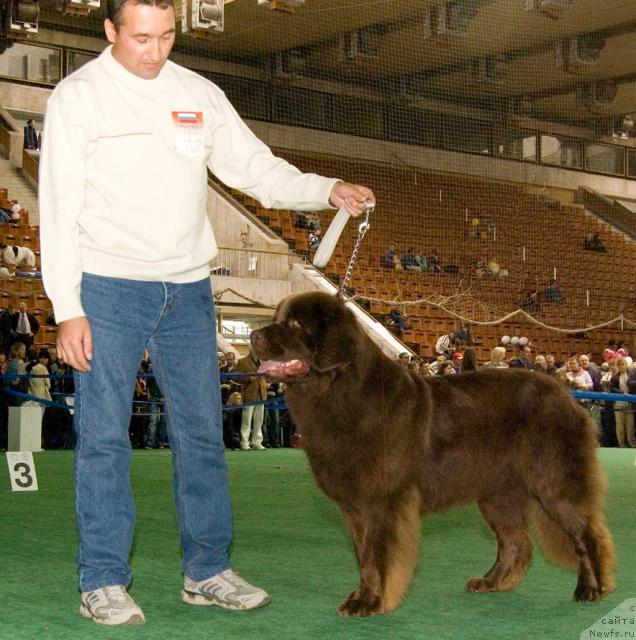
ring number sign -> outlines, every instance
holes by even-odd
[[[36,472],[32,452],[6,452],[7,461],[12,489],[14,491],[38,491],[38,486]]]

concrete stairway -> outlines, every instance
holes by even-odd
[[[29,224],[39,224],[39,213],[37,197],[37,191],[24,175],[21,170],[14,168],[8,159],[0,156],[0,187],[7,188],[10,200],[16,200],[29,211]]]

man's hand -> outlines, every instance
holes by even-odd
[[[338,209],[343,206],[351,216],[357,217],[363,213],[364,204],[369,201],[375,205],[375,197],[372,191],[366,187],[349,183],[337,182],[332,188],[329,200],[330,204]]]
[[[89,362],[92,358],[92,350],[93,348],[91,328],[87,318],[83,316],[62,321],[59,326],[56,345],[58,356],[62,361],[67,363],[79,372],[87,372],[91,370]]]

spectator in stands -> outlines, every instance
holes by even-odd
[[[532,369],[532,365],[531,356],[532,350],[529,344],[517,344],[517,353],[515,357],[510,360],[509,365],[512,368],[522,368],[530,370]]]
[[[382,256],[380,262],[381,266],[387,269],[395,269],[395,259],[397,256],[394,245],[391,245],[385,252]]]
[[[146,441],[149,419],[147,402],[150,398],[149,392],[147,375],[149,370],[149,364],[147,360],[142,360],[138,372],[135,383],[135,388],[133,398],[133,409],[129,427],[129,431],[131,443],[134,448],[142,448],[146,446]]]
[[[387,327],[395,333],[398,337],[402,337],[404,331],[410,330],[411,326],[407,320],[407,315],[399,310],[397,307],[392,307],[388,315],[387,322]]]
[[[579,357],[579,364],[582,369],[588,372],[592,380],[593,385],[591,390],[595,392],[602,392],[603,388],[601,382],[602,374],[600,370],[592,361],[589,354],[581,354]],[[601,431],[601,410],[603,403],[599,401],[588,400],[587,406],[598,429]]]
[[[274,405],[282,402],[284,391],[284,384],[276,382],[267,383],[267,398],[269,403],[274,403],[266,407],[265,416],[265,429],[267,437],[267,446],[274,448],[279,448],[281,444],[280,417],[280,408]]]
[[[40,170],[40,214],[44,283],[59,324],[57,343],[60,356],[78,371],[77,400],[83,410],[77,418],[76,506],[79,516],[79,574],[83,614],[103,623],[101,611],[115,611],[108,624],[144,623],[143,614],[124,590],[132,578],[128,560],[135,518],[128,477],[129,446],[124,437],[138,358],[146,343],[171,410],[171,442],[177,479],[176,496],[184,559],[184,601],[191,604],[203,602],[247,610],[270,602],[266,593],[240,579],[230,570],[228,548],[232,535],[231,512],[221,426],[220,400],[209,264],[215,253],[215,239],[206,217],[207,167],[230,188],[242,186],[266,207],[302,210],[345,207],[352,216],[360,215],[366,202],[375,200],[370,189],[302,172],[272,154],[249,130],[220,90],[208,80],[168,60],[175,36],[175,10],[170,0],[110,0],[104,25],[111,46],[58,84],[48,102]]]
[[[470,325],[463,322],[453,331],[454,335],[455,345],[458,347],[475,344],[474,343],[471,336]]]
[[[463,358],[461,361],[461,366],[460,368],[461,372],[475,371],[478,369],[477,364],[477,359],[476,352],[474,348],[466,348],[463,353]]]
[[[3,224],[8,223],[12,221],[11,210],[3,207],[0,207],[0,224]]]
[[[527,292],[526,296],[520,301],[519,305],[521,309],[530,313],[535,313],[540,311],[541,309],[539,301],[539,294],[538,287],[535,287],[535,289]]]
[[[417,262],[415,252],[413,247],[407,249],[402,259],[402,264],[405,270],[410,271],[419,272],[423,271],[421,267]]]
[[[532,365],[532,370],[547,373],[547,366],[546,359],[544,354],[537,354]]]
[[[551,303],[562,304],[566,301],[562,294],[556,280],[552,279],[549,284],[544,291],[543,294],[545,302]]]
[[[591,233],[591,232],[586,235],[584,242],[584,250],[599,252],[603,253],[607,253],[607,250],[602,241],[600,237],[599,233]]]
[[[437,355],[433,361],[428,366],[429,371],[430,375],[436,375],[442,363],[446,361],[447,359],[445,355]]]
[[[549,353],[545,355],[546,365],[546,373],[549,375],[555,375],[557,368],[554,355]]]
[[[12,344],[7,369],[7,375],[14,376],[26,374],[26,365],[25,360],[27,352],[25,344],[21,342],[16,342]],[[12,389],[18,391],[26,391],[24,380],[19,378],[10,378],[8,386]],[[11,406],[19,406],[21,403],[21,399],[14,396],[11,397]]]
[[[616,436],[619,447],[623,448],[628,447],[636,447],[636,437],[634,433],[634,407],[630,402],[624,401],[616,401],[614,404],[614,409],[616,429]],[[609,390],[614,393],[631,394],[636,393],[636,379],[630,372],[626,358],[619,358],[616,362],[617,371],[611,380]]]
[[[420,252],[415,253],[415,259],[416,263],[420,268],[422,272],[428,271],[429,269],[427,256]]]
[[[491,359],[483,364],[481,368],[508,368],[508,364],[505,360],[506,353],[506,349],[500,346],[496,346],[491,352]]]
[[[12,313],[10,308],[0,308],[0,350],[6,353],[8,352],[13,341],[12,334]]]
[[[165,414],[164,397],[152,368],[151,361],[148,361],[147,380],[148,395],[149,401],[146,406],[149,414],[145,442],[145,447],[155,449],[160,448],[164,448],[166,440],[167,430],[167,426]]]
[[[441,265],[438,255],[435,252],[427,256],[427,260],[428,270],[435,273],[443,273],[443,268]]]
[[[456,371],[453,365],[453,362],[449,360],[445,360],[445,361],[441,363],[435,375],[439,376],[454,375]]]
[[[581,367],[576,356],[572,356],[567,362],[566,377],[570,386],[577,390],[591,391],[593,387],[593,382],[590,374]]]
[[[402,367],[407,368],[410,362],[410,356],[409,352],[401,352],[397,357],[397,361]]]
[[[38,352],[37,361],[29,363],[26,367],[26,373],[35,376],[46,376],[48,377],[28,378],[28,384],[27,393],[43,400],[52,401],[50,392],[51,382],[49,377],[50,373],[48,368],[50,357],[47,349],[43,348]],[[35,401],[27,401],[23,405],[43,406]]]
[[[241,393],[244,404],[253,403],[261,403],[267,400],[267,382],[263,376],[256,375],[260,362],[251,349],[249,354],[238,360],[234,373],[251,374],[241,378]],[[241,450],[264,450],[262,429],[264,421],[264,404],[254,404],[243,407],[241,429],[241,437],[240,446]]]
[[[452,354],[452,358],[451,362],[455,373],[459,374],[462,370],[463,355],[462,352],[457,351]]]
[[[444,334],[438,337],[434,349],[435,355],[443,355],[447,359],[451,359],[453,351],[455,344],[455,332],[451,332],[448,334]]]
[[[19,267],[33,270],[36,268],[36,258],[34,252],[28,247],[5,245],[7,244],[0,243],[0,253],[3,263],[13,271]]]
[[[316,251],[320,245],[322,238],[320,229],[316,229],[309,233],[308,241],[309,249],[312,251]]]
[[[485,251],[476,251],[473,262],[473,274],[478,278],[483,278],[487,274],[488,266]]]
[[[39,148],[38,132],[35,128],[33,119],[29,119],[24,127],[24,136],[23,145],[24,149],[31,150],[38,150]]]
[[[18,311],[11,316],[11,336],[13,341],[21,342],[25,345],[27,352],[31,348],[34,338],[38,331],[40,326],[38,321],[33,314],[28,313],[26,303],[21,302],[18,307]]]

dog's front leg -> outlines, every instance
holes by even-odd
[[[415,488],[354,510],[342,510],[351,535],[360,571],[360,582],[357,589],[353,591],[339,607],[340,615],[353,616],[366,616],[389,612],[399,604],[409,586],[417,562],[421,526],[420,517],[420,498]]]

